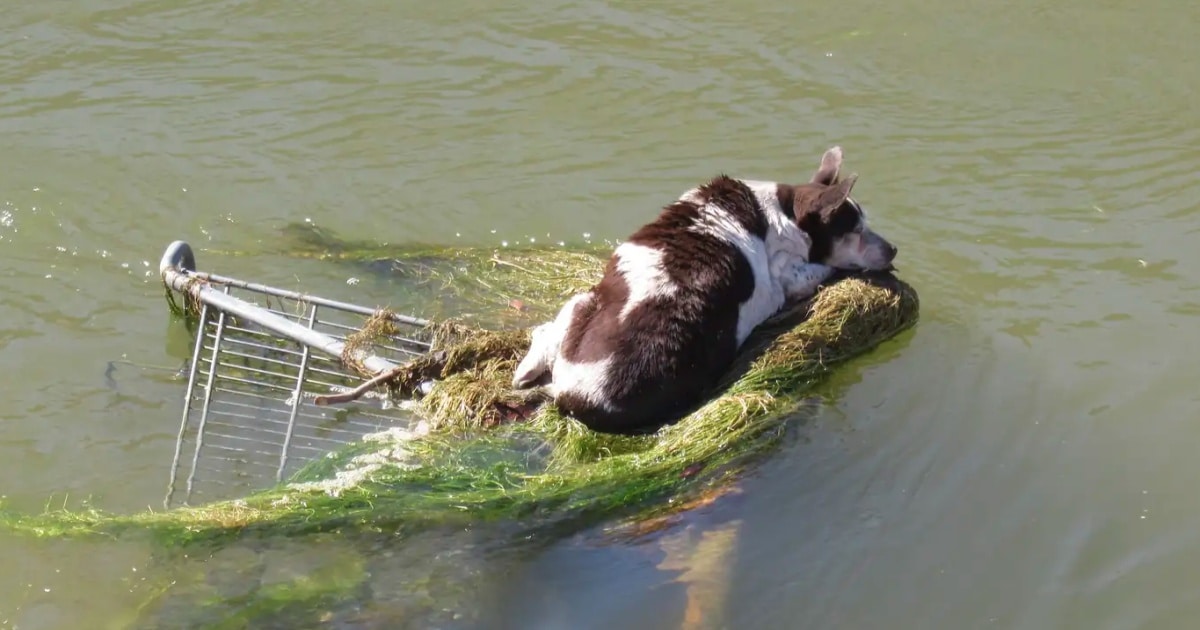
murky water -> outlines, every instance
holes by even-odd
[[[876,226],[901,246],[900,271],[922,294],[920,328],[844,369],[822,387],[825,407],[709,524],[640,543],[607,546],[569,542],[528,553],[440,560],[479,594],[473,614],[488,627],[973,628],[1191,628],[1200,612],[1200,427],[1199,282],[1189,270],[1200,264],[1200,89],[1195,81],[1197,5],[1183,2],[848,2],[822,7],[783,2],[528,2],[524,4],[86,1],[13,4],[0,14],[0,353],[0,491],[9,505],[28,511],[81,499],[121,512],[158,504],[163,494],[183,386],[170,377],[187,351],[187,334],[170,324],[153,267],[165,244],[180,237],[199,247],[202,267],[319,293],[346,290],[344,270],[269,254],[281,225],[308,219],[352,237],[396,242],[495,244],[540,239],[574,242],[622,238],[680,191],[719,171],[765,179],[806,179],[825,147],[841,143]],[[0,628],[122,627],[154,616],[139,609],[165,574],[148,577],[151,550],[128,544],[44,542],[0,536]],[[388,588],[387,566],[373,570],[375,593]],[[121,358],[161,370],[118,364],[110,384],[105,367]],[[179,572],[214,568],[190,558]]]

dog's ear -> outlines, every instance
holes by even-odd
[[[828,186],[834,184],[837,180],[843,158],[840,146],[834,146],[826,151],[823,156],[819,167],[811,179],[811,183],[824,185]]]
[[[857,173],[846,176],[835,184],[828,187],[822,191],[818,199],[818,205],[820,210],[825,211],[836,209],[842,205],[850,195],[852,189],[858,178]]]

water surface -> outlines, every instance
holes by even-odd
[[[21,510],[84,499],[118,512],[159,505],[165,486],[183,387],[171,375],[187,352],[187,334],[169,321],[153,266],[166,244],[180,237],[198,247],[201,267],[316,293],[347,295],[347,269],[271,255],[285,223],[309,220],[350,237],[405,243],[601,242],[624,237],[679,192],[720,171],[756,179],[806,180],[826,147],[840,143],[875,226],[900,246],[900,271],[921,293],[923,312],[918,330],[843,368],[821,388],[823,407],[745,486],[745,495],[689,528],[635,544],[597,546],[574,541],[521,553],[476,553],[446,580],[466,579],[478,593],[446,627],[486,618],[488,627],[931,628],[1191,628],[1200,610],[1200,430],[1196,428],[1200,284],[1189,270],[1200,264],[1200,148],[1194,4],[1025,0],[1017,3],[849,2],[819,7],[783,2],[530,2],[522,4],[243,2],[81,0],[12,5],[0,15],[0,256],[0,401],[0,494]],[[133,544],[42,542],[0,536],[0,628],[128,627],[146,599],[151,550]],[[394,611],[410,604],[385,598],[389,570],[376,569],[373,596]],[[105,366],[119,358],[163,369],[120,368],[108,383]]]

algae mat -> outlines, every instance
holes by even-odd
[[[798,305],[756,330],[723,388],[686,418],[645,437],[597,434],[525,394],[507,391],[507,382],[528,338],[527,330],[484,331],[461,323],[440,327],[435,349],[459,360],[439,363],[430,375],[438,379],[432,390],[417,403],[429,420],[419,431],[398,428],[372,435],[308,465],[287,482],[236,500],[133,514],[108,514],[90,508],[30,514],[0,511],[0,526],[12,532],[44,537],[147,535],[168,546],[225,540],[246,535],[291,536],[336,531],[401,535],[431,528],[503,522],[524,530],[567,533],[613,517],[654,515],[686,501],[667,501],[724,486],[782,436],[788,417],[813,382],[847,359],[863,354],[916,323],[919,303],[915,290],[889,273],[839,277],[826,284],[811,301]],[[388,259],[397,268],[453,269],[452,286],[479,286],[542,311],[552,311],[560,297],[587,285],[601,273],[603,254],[560,249],[459,249],[390,252]],[[517,422],[495,409],[519,410]],[[381,260],[364,255],[351,261]]]

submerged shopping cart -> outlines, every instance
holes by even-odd
[[[187,386],[164,505],[169,506],[237,497],[249,489],[278,483],[307,463],[369,433],[409,424],[411,416],[382,396],[366,396],[349,405],[334,407],[315,405],[317,396],[341,393],[363,384],[374,374],[384,373],[430,350],[428,321],[196,270],[194,252],[185,241],[169,244],[160,262],[160,272],[170,299],[181,298],[195,337],[187,372]],[[369,318],[388,318],[399,333],[361,344],[348,342]]]

